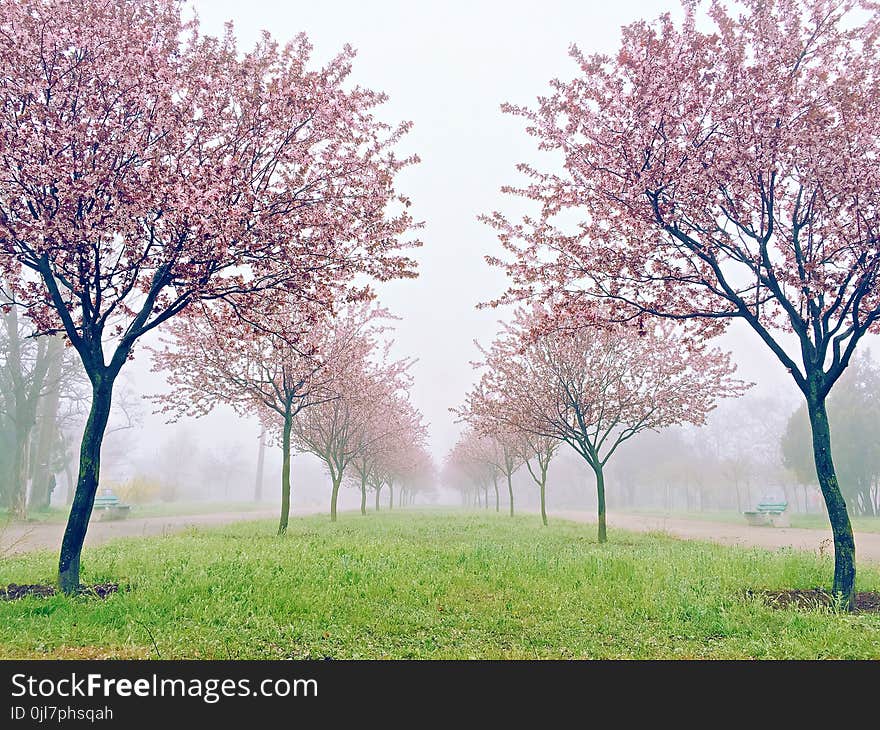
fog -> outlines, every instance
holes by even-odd
[[[233,21],[241,49],[250,47],[265,28],[283,42],[304,31],[315,46],[315,61],[327,60],[348,43],[358,50],[352,78],[356,83],[389,93],[383,112],[389,121],[412,120],[415,125],[402,147],[421,156],[422,163],[402,173],[399,188],[413,199],[413,216],[425,223],[418,252],[419,279],[378,284],[379,301],[397,316],[394,352],[399,357],[415,357],[413,400],[430,425],[430,447],[439,465],[462,429],[448,409],[457,405],[477,377],[470,363],[479,357],[474,340],[489,343],[509,311],[476,307],[504,292],[507,281],[502,271],[488,267],[483,257],[500,251],[494,233],[476,217],[500,208],[515,216],[519,203],[500,194],[501,185],[516,181],[515,163],[534,158],[534,140],[524,133],[522,121],[500,113],[501,102],[529,104],[546,91],[550,78],[571,76],[575,69],[567,51],[572,42],[588,51],[610,51],[617,45],[620,25],[678,10],[671,2],[521,2],[473,0],[438,3],[399,1],[312,3],[280,3],[275,0],[197,0],[192,3],[206,31],[219,35],[226,20]],[[163,373],[152,372],[148,346],[156,346],[162,330],[139,343],[134,360],[123,369],[124,410],[115,411],[104,447],[102,484],[110,487],[138,478],[155,481],[163,499],[241,501],[253,498],[260,427],[255,419],[244,419],[222,406],[204,418],[168,423],[145,396],[168,392]],[[741,498],[740,507],[761,497],[766,488],[791,489],[787,476],[772,470],[779,465],[778,441],[801,396],[782,366],[744,325],[736,324],[717,343],[733,353],[740,377],[756,384],[740,403],[723,405],[703,433],[690,428],[670,434],[641,436],[628,445],[612,471],[608,490],[611,507],[638,506],[639,483],[659,485],[640,506],[661,509],[736,508],[736,496],[720,482],[700,487],[670,467],[642,468],[638,456],[709,442],[723,431],[746,452],[748,443],[762,438],[772,442]],[[552,468],[547,492],[551,507],[590,507],[595,499],[582,463],[564,446]],[[297,453],[293,463],[293,511],[325,506],[328,480],[317,459]],[[262,489],[265,500],[275,500],[281,463],[277,447],[268,446]],[[534,506],[538,500],[525,474],[517,475],[516,490],[523,506]],[[357,490],[343,489],[341,509],[357,506]],[[458,494],[445,490],[436,496],[437,502],[459,503]],[[667,468],[676,487],[670,493],[658,471]],[[767,428],[763,433],[750,432],[756,413]],[[735,458],[740,451],[719,445],[723,458]],[[53,493],[53,502],[64,504],[64,487]]]

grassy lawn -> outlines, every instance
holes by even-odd
[[[129,517],[160,517],[182,515],[205,514],[223,512],[245,512],[272,509],[274,505],[249,502],[174,502],[131,505]],[[70,507],[53,507],[47,510],[33,511],[28,516],[28,522],[66,524]],[[0,509],[0,525],[8,518],[6,509]]]
[[[832,561],[807,554],[727,547],[611,530],[609,544],[596,544],[592,526],[556,521],[544,530],[535,517],[406,512],[367,516],[343,513],[335,526],[325,516],[294,519],[285,538],[274,537],[274,522],[253,522],[165,537],[118,540],[84,552],[84,581],[120,580],[128,589],[105,600],[57,597],[0,603],[0,657],[147,657],[178,658],[813,658],[880,658],[880,617],[772,609],[742,595],[746,588],[809,588],[828,584]],[[42,551],[0,562],[0,585],[51,580],[56,564],[56,555]],[[859,590],[880,590],[880,571],[860,568]]]

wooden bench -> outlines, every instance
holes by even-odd
[[[130,505],[122,504],[118,496],[110,492],[106,492],[95,497],[93,509],[93,514],[99,514],[98,519],[105,520],[124,519],[129,513],[130,509]]]
[[[783,527],[791,525],[787,513],[787,501],[781,502],[769,502],[759,503],[754,511],[747,511],[743,513],[750,525],[759,526],[768,526]]]

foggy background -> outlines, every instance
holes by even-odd
[[[500,209],[515,217],[520,203],[499,193],[501,185],[516,182],[515,163],[535,159],[534,140],[525,134],[522,121],[500,112],[500,103],[533,104],[554,77],[569,78],[577,70],[567,51],[572,42],[589,52],[615,50],[621,24],[680,10],[674,2],[491,2],[487,0],[280,3],[275,0],[195,0],[204,32],[221,34],[224,21],[232,19],[241,49],[251,48],[264,28],[283,43],[302,30],[314,45],[314,64],[325,62],[347,43],[357,49],[352,82],[387,93],[390,99],[381,112],[389,121],[412,120],[415,127],[403,142],[402,152],[417,152],[423,162],[401,173],[398,188],[412,198],[414,219],[425,221],[417,280],[379,284],[379,300],[398,316],[395,355],[415,358],[413,400],[430,425],[432,455],[439,466],[461,430],[448,408],[459,405],[476,376],[469,362],[479,358],[474,339],[488,344],[508,312],[474,307],[501,294],[507,286],[504,274],[486,265],[484,255],[500,252],[493,230],[477,221],[477,215]],[[746,509],[767,494],[786,494],[792,507],[815,500],[781,464],[779,440],[801,397],[789,375],[752,332],[737,322],[717,344],[732,351],[741,377],[757,384],[744,399],[722,404],[705,430],[679,429],[635,438],[612,461],[608,477],[610,509],[635,503],[646,509]],[[151,358],[144,346],[158,342],[145,338],[121,376],[120,389],[126,389],[125,412],[117,411],[102,453],[102,487],[142,478],[163,499],[241,501],[253,498],[259,426],[222,407],[203,419],[185,419],[170,426],[141,395],[167,391],[163,374],[150,372]],[[549,473],[549,507],[592,507],[595,489],[582,461],[563,443]],[[326,507],[330,482],[316,458],[298,454],[293,459],[293,510]],[[278,449],[268,447],[263,484],[264,500],[277,500],[280,469]],[[515,478],[518,504],[537,506],[537,490],[523,469]],[[357,490],[342,489],[340,509],[358,505]],[[66,485],[61,477],[52,504],[64,504]],[[438,502],[459,503],[458,494],[444,490],[437,495]],[[875,338],[862,344],[880,352]]]

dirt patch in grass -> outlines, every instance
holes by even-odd
[[[822,607],[834,607],[839,604],[833,595],[823,589],[802,589],[798,590],[778,590],[746,591],[747,596],[758,596],[769,606],[775,608],[796,608],[812,610]],[[880,593],[874,592],[858,592],[855,596],[853,613],[880,613]]]
[[[155,655],[151,648],[135,646],[128,647],[100,646],[60,646],[49,649],[18,652],[12,652],[9,656],[5,656],[5,652],[0,647],[0,653],[4,654],[4,659],[37,659],[56,660],[60,659],[73,660],[104,660],[127,659],[147,659]]]
[[[11,583],[5,588],[0,588],[0,600],[17,600],[28,596],[43,597],[53,596],[57,593],[55,586],[44,584],[20,584]],[[119,583],[100,583],[102,584],[84,585],[80,587],[79,594],[103,599],[119,590]]]

